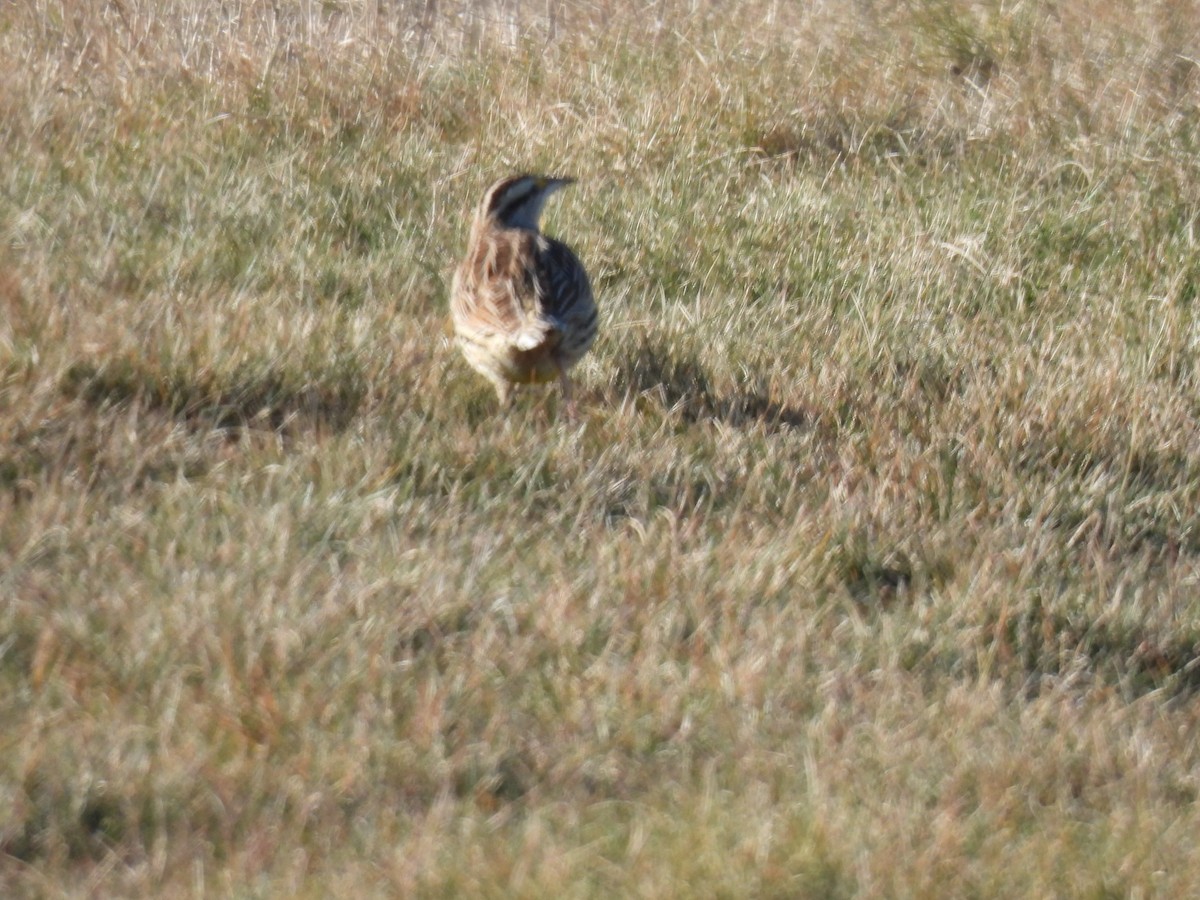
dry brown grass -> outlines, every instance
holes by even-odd
[[[6,896],[442,896],[1186,896],[1198,893],[1200,476],[1197,329],[1200,97],[1195,4],[1176,2],[701,4],[204,3],[10,3],[0,18],[0,878]],[[497,428],[493,398],[436,333],[473,199],[498,174],[521,167],[569,172],[582,184],[549,213],[590,266],[602,311],[600,342],[580,368],[582,420],[568,425],[535,396]]]

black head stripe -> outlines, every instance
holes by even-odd
[[[522,175],[504,180],[493,187],[489,192],[487,200],[487,212],[503,220],[517,209],[531,197],[537,190],[536,182],[530,176]]]

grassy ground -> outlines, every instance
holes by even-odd
[[[8,896],[1182,896],[1200,894],[1200,517],[1197,218],[1200,214],[1200,14],[1184,0],[768,4],[553,3],[525,8],[406,4],[37,0],[0,10],[0,883]],[[572,242],[592,273],[602,310],[600,341],[580,369],[581,421],[563,421],[553,392],[530,391],[508,416],[444,338],[448,275],[465,244],[468,211],[492,179],[523,168],[580,177],[548,210],[547,230]]]

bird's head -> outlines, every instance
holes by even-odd
[[[491,221],[503,227],[538,230],[542,210],[548,198],[559,189],[574,183],[575,179],[568,177],[551,177],[525,174],[506,178],[496,183],[487,191],[480,209],[480,218]]]

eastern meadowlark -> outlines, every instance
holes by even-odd
[[[597,311],[588,277],[578,258],[566,244],[542,234],[538,227],[544,204],[553,193],[575,179],[521,175],[497,181],[486,193],[474,217],[467,253],[454,275],[451,296],[451,315],[458,342],[468,363],[493,384],[502,404],[507,403],[512,385],[559,380],[569,416],[574,409],[568,370],[587,352],[596,337]]]

